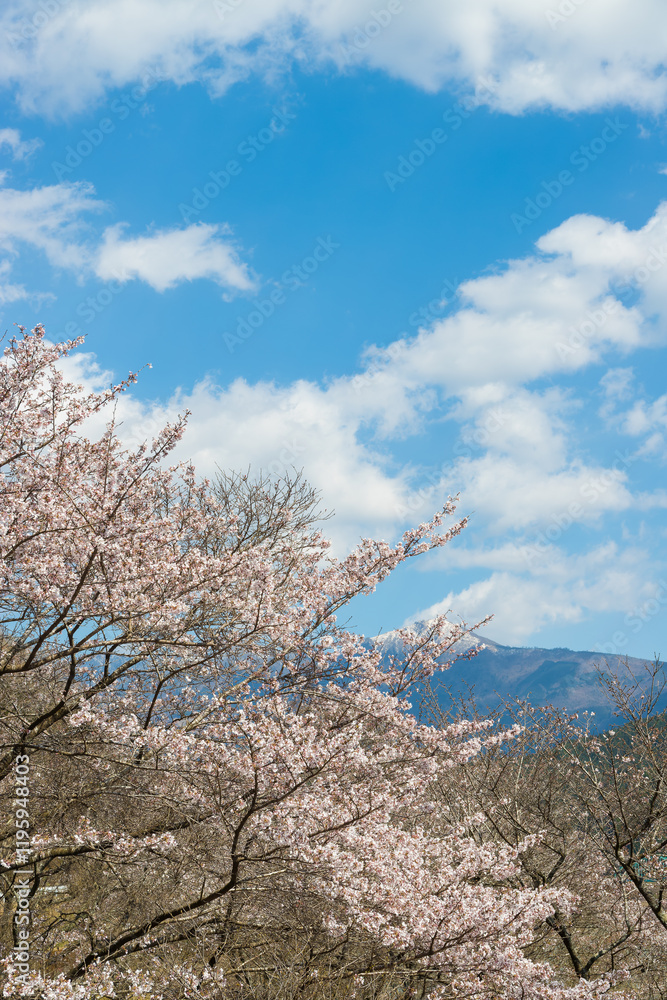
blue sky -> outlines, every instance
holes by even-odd
[[[325,0],[44,0],[5,4],[0,15],[0,318],[3,330],[43,322],[51,339],[86,334],[84,353],[72,366],[80,377],[97,384],[152,362],[123,411],[123,434],[134,441],[186,406],[193,414],[178,457],[191,457],[205,474],[221,467],[302,468],[335,516],[326,526],[340,554],[364,534],[393,539],[456,493],[472,523],[458,540],[419,564],[404,568],[371,599],[353,606],[352,625],[370,634],[447,608],[470,621],[494,614],[487,633],[498,641],[646,656],[663,653],[667,599],[665,326],[667,306],[667,156],[664,116],[667,88],[655,0],[508,1],[499,12],[490,0],[392,0],[392,4]]]

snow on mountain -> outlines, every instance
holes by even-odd
[[[630,678],[630,671],[638,678],[643,678],[645,661],[635,658],[606,657],[600,653],[559,648],[551,649],[505,646],[488,638],[474,635],[466,637],[453,647],[453,655],[462,654],[472,647],[483,647],[472,659],[455,661],[450,668],[436,675],[433,686],[438,689],[441,700],[446,699],[446,687],[456,694],[465,693],[469,687],[473,689],[480,711],[497,706],[503,697],[527,699],[535,705],[553,704],[577,713],[585,709],[595,711],[598,716],[609,717],[609,706],[603,691],[597,682],[597,669],[617,671]],[[400,654],[403,644],[398,631],[389,631],[373,638],[387,654]],[[429,628],[429,622],[416,622],[411,627],[419,636]],[[442,658],[444,664],[451,654]]]

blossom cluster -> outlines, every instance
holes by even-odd
[[[154,441],[128,452],[120,442],[112,419],[98,441],[85,437],[86,421],[112,403],[136,378],[95,394],[65,381],[58,363],[76,344],[50,345],[39,328],[9,343],[0,371],[0,676],[15,710],[2,719],[3,743],[12,749],[0,772],[8,780],[14,755],[29,746],[33,771],[33,876],[49,890],[57,873],[65,899],[36,907],[34,935],[44,952],[28,983],[5,978],[4,997],[35,995],[48,1000],[111,996],[122,982],[134,995],[160,996],[177,983],[181,996],[222,997],[235,968],[234,936],[242,928],[275,928],[288,919],[285,908],[314,911],[309,933],[327,935],[323,955],[340,940],[372,941],[375,967],[422,970],[452,998],[488,995],[527,1000],[586,1000],[607,989],[602,983],[558,986],[549,967],[525,958],[536,922],[573,904],[565,889],[517,887],[518,856],[533,840],[511,847],[473,837],[476,816],[462,802],[458,817],[444,811],[433,789],[443,774],[517,734],[518,727],[501,734],[483,719],[436,727],[410,713],[410,691],[430,678],[471,629],[440,617],[424,638],[403,630],[404,656],[391,658],[338,625],[337,614],[356,596],[369,593],[405,560],[446,544],[465,527],[465,518],[446,527],[457,506],[450,497],[432,519],[406,532],[397,544],[364,539],[346,558],[335,560],[318,529],[293,519],[294,495],[240,484],[233,503],[221,485],[198,479],[191,465],[166,466],[167,457],[183,432],[183,421],[166,427]],[[360,960],[344,967],[344,975],[361,976]]]

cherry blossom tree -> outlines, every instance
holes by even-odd
[[[667,993],[667,913],[664,906],[667,887],[667,718],[664,711],[665,678],[663,666],[658,661],[635,674],[628,663],[608,664],[597,680],[608,697],[615,724],[600,732],[589,712],[571,714],[552,707],[537,708],[525,701],[506,701],[495,711],[520,725],[520,734],[446,773],[439,782],[441,798],[449,809],[478,809],[485,819],[475,829],[477,839],[514,846],[539,833],[539,840],[520,854],[514,883],[523,887],[559,886],[576,896],[576,907],[550,913],[539,928],[526,954],[548,961],[564,979],[594,978],[613,970],[626,974],[638,995],[647,1000],[663,1000]],[[442,724],[464,712],[465,717],[476,717],[474,698],[461,705],[441,697],[441,704],[452,704],[447,714],[433,698],[431,712]]]
[[[277,483],[231,474],[209,483],[186,464],[167,466],[167,457],[183,433],[184,421],[167,426],[152,443],[128,451],[113,420],[114,402],[136,379],[93,393],[63,378],[61,361],[79,342],[52,346],[39,328],[9,342],[0,369],[0,713],[2,797],[6,818],[0,876],[3,897],[4,995],[61,1000],[114,996],[217,997],[268,996],[277,971],[288,970],[294,996],[422,996],[583,1000],[608,991],[610,979],[559,986],[549,965],[526,957],[536,926],[573,902],[564,887],[518,885],[519,857],[540,839],[535,834],[511,844],[487,843],[474,835],[481,818],[474,808],[442,809],[438,777],[517,735],[517,727],[501,733],[484,719],[437,726],[421,723],[411,712],[410,696],[470,628],[438,618],[425,636],[403,631],[406,654],[393,659],[338,624],[338,615],[354,597],[370,593],[402,562],[450,542],[465,526],[451,498],[431,521],[405,533],[396,545],[364,539],[347,558],[335,559],[317,524],[316,498],[298,476]],[[87,422],[108,407],[113,417],[98,440],[86,437]]]

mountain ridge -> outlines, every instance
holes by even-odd
[[[571,712],[594,711],[599,717],[612,717],[610,705],[598,680],[598,669],[611,669],[628,681],[644,677],[646,660],[634,657],[613,657],[587,650],[572,650],[566,647],[543,648],[506,646],[493,640],[474,635],[466,637],[455,644],[450,652],[441,658],[441,662],[451,659],[451,653],[460,655],[475,647],[480,649],[472,658],[456,660],[449,669],[440,671],[435,675],[434,684],[442,701],[448,688],[456,695],[464,694],[472,687],[479,711],[496,708],[504,697],[525,699],[536,705],[550,704]],[[403,644],[397,629],[374,636],[373,641],[379,645],[385,655],[402,653]],[[418,636],[432,626],[427,620],[409,625]]]

